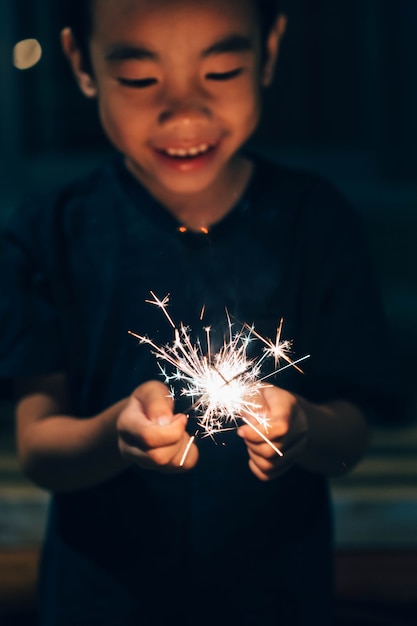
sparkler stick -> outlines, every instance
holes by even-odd
[[[247,418],[240,416],[240,419],[250,426],[265,442],[269,444],[272,449],[281,457],[283,457],[283,455],[282,451],[278,448],[254,425],[250,422],[249,422]]]
[[[192,444],[194,441],[196,437],[196,432],[195,434],[191,436],[188,442],[180,461],[179,466],[181,467],[183,466],[187,456]]]
[[[263,336],[246,323],[242,324],[240,330],[233,335],[233,325],[226,309],[226,314],[229,333],[219,351],[213,353],[210,338],[211,326],[205,326],[206,354],[199,341],[192,343],[190,331],[182,322],[177,326],[167,311],[169,300],[169,294],[161,300],[151,291],[152,300],[145,301],[160,308],[174,331],[174,341],[162,347],[145,335],[141,335],[129,330],[128,333],[143,343],[149,345],[157,359],[167,363],[174,369],[169,373],[159,362],[158,365],[167,383],[171,388],[171,393],[175,398],[175,385],[182,384],[180,394],[192,399],[191,411],[197,412],[199,429],[190,439],[180,461],[181,467],[184,463],[190,448],[199,432],[205,437],[211,437],[231,423],[236,427],[239,419],[250,426],[280,457],[284,455],[262,431],[260,427],[267,431],[268,424],[267,417],[260,412],[261,406],[257,400],[266,380],[289,367],[302,371],[296,364],[310,357],[307,355],[293,361],[288,354],[291,348],[291,341],[281,341],[283,322],[282,318],[277,329],[275,341]],[[248,356],[248,346],[255,338],[264,345],[263,354],[255,359]],[[274,358],[275,371],[262,376],[261,367],[268,358]],[[279,368],[279,359],[283,359],[288,363]],[[200,320],[205,312],[203,307]]]

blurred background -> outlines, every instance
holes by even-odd
[[[317,171],[337,185],[362,215],[389,322],[399,351],[399,360],[405,372],[405,411],[392,416],[392,424],[376,425],[370,454],[349,476],[332,481],[336,529],[337,624],[411,625],[417,623],[417,249],[417,0],[286,0],[289,22],[274,84],[267,94],[264,119],[253,143],[258,150],[276,160]],[[0,0],[0,66],[1,84],[0,111],[0,229],[19,203],[36,193],[54,188],[93,169],[109,151],[96,119],[95,103],[84,99],[78,91],[59,47],[59,31],[63,24],[63,5],[55,0]],[[13,417],[10,403],[0,403],[0,624],[36,625],[36,568],[48,497],[46,493],[30,485],[20,473],[15,454]],[[398,360],[393,360],[392,369],[398,368]]]

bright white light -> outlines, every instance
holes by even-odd
[[[42,55],[42,49],[40,43],[35,39],[26,39],[18,42],[13,49],[13,65],[18,69],[23,70],[31,68],[38,63]]]
[[[192,408],[198,415],[198,425],[204,436],[212,437],[225,427],[236,427],[240,420],[246,423],[266,441],[278,455],[282,456],[281,452],[257,426],[267,431],[268,424],[267,417],[262,411],[260,392],[265,385],[265,380],[289,367],[294,367],[301,372],[297,364],[309,357],[308,355],[294,361],[289,356],[291,341],[281,341],[282,319],[277,329],[275,342],[261,335],[251,326],[245,324],[233,334],[231,321],[227,313],[229,333],[220,349],[213,354],[210,339],[210,327],[205,327],[206,345],[204,351],[201,342],[192,343],[189,328],[182,323],[177,326],[167,311],[169,295],[161,300],[151,291],[152,299],[145,301],[160,308],[174,330],[174,341],[166,345],[158,345],[147,336],[127,331],[142,343],[149,345],[157,359],[166,363],[171,367],[169,372],[161,363],[159,366],[167,384],[171,386],[171,394],[175,397],[175,387],[180,386],[180,395],[191,398]],[[264,344],[263,354],[255,358],[248,357],[248,347],[254,339]],[[267,375],[262,375],[261,366],[266,360],[273,358],[275,365],[274,370]],[[189,449],[188,445],[180,464],[182,465]],[[287,365],[279,366],[280,359],[286,360]]]

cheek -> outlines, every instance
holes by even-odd
[[[260,119],[260,103],[256,101],[245,100],[241,100],[236,103],[232,113],[236,124],[238,123],[243,134],[251,134],[256,128]]]
[[[128,144],[137,134],[137,130],[139,115],[139,111],[124,99],[114,97],[104,97],[99,98],[99,115],[102,127],[107,136],[117,148]]]
[[[261,105],[260,90],[254,85],[252,84],[237,92],[225,103],[224,110],[227,110],[231,122],[237,125],[239,124],[243,130],[250,131],[256,127],[259,121],[261,112]]]

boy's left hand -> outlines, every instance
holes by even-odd
[[[249,466],[254,475],[262,481],[266,481],[276,478],[286,472],[296,461],[298,456],[304,448],[307,440],[308,426],[307,417],[296,396],[280,388],[273,386],[265,386],[261,392],[261,399],[263,410],[268,419],[268,428],[264,429],[257,424],[253,417],[244,416],[255,424],[277,448],[283,452],[282,457],[258,434],[247,424],[238,428],[238,435],[244,439],[249,453]]]

